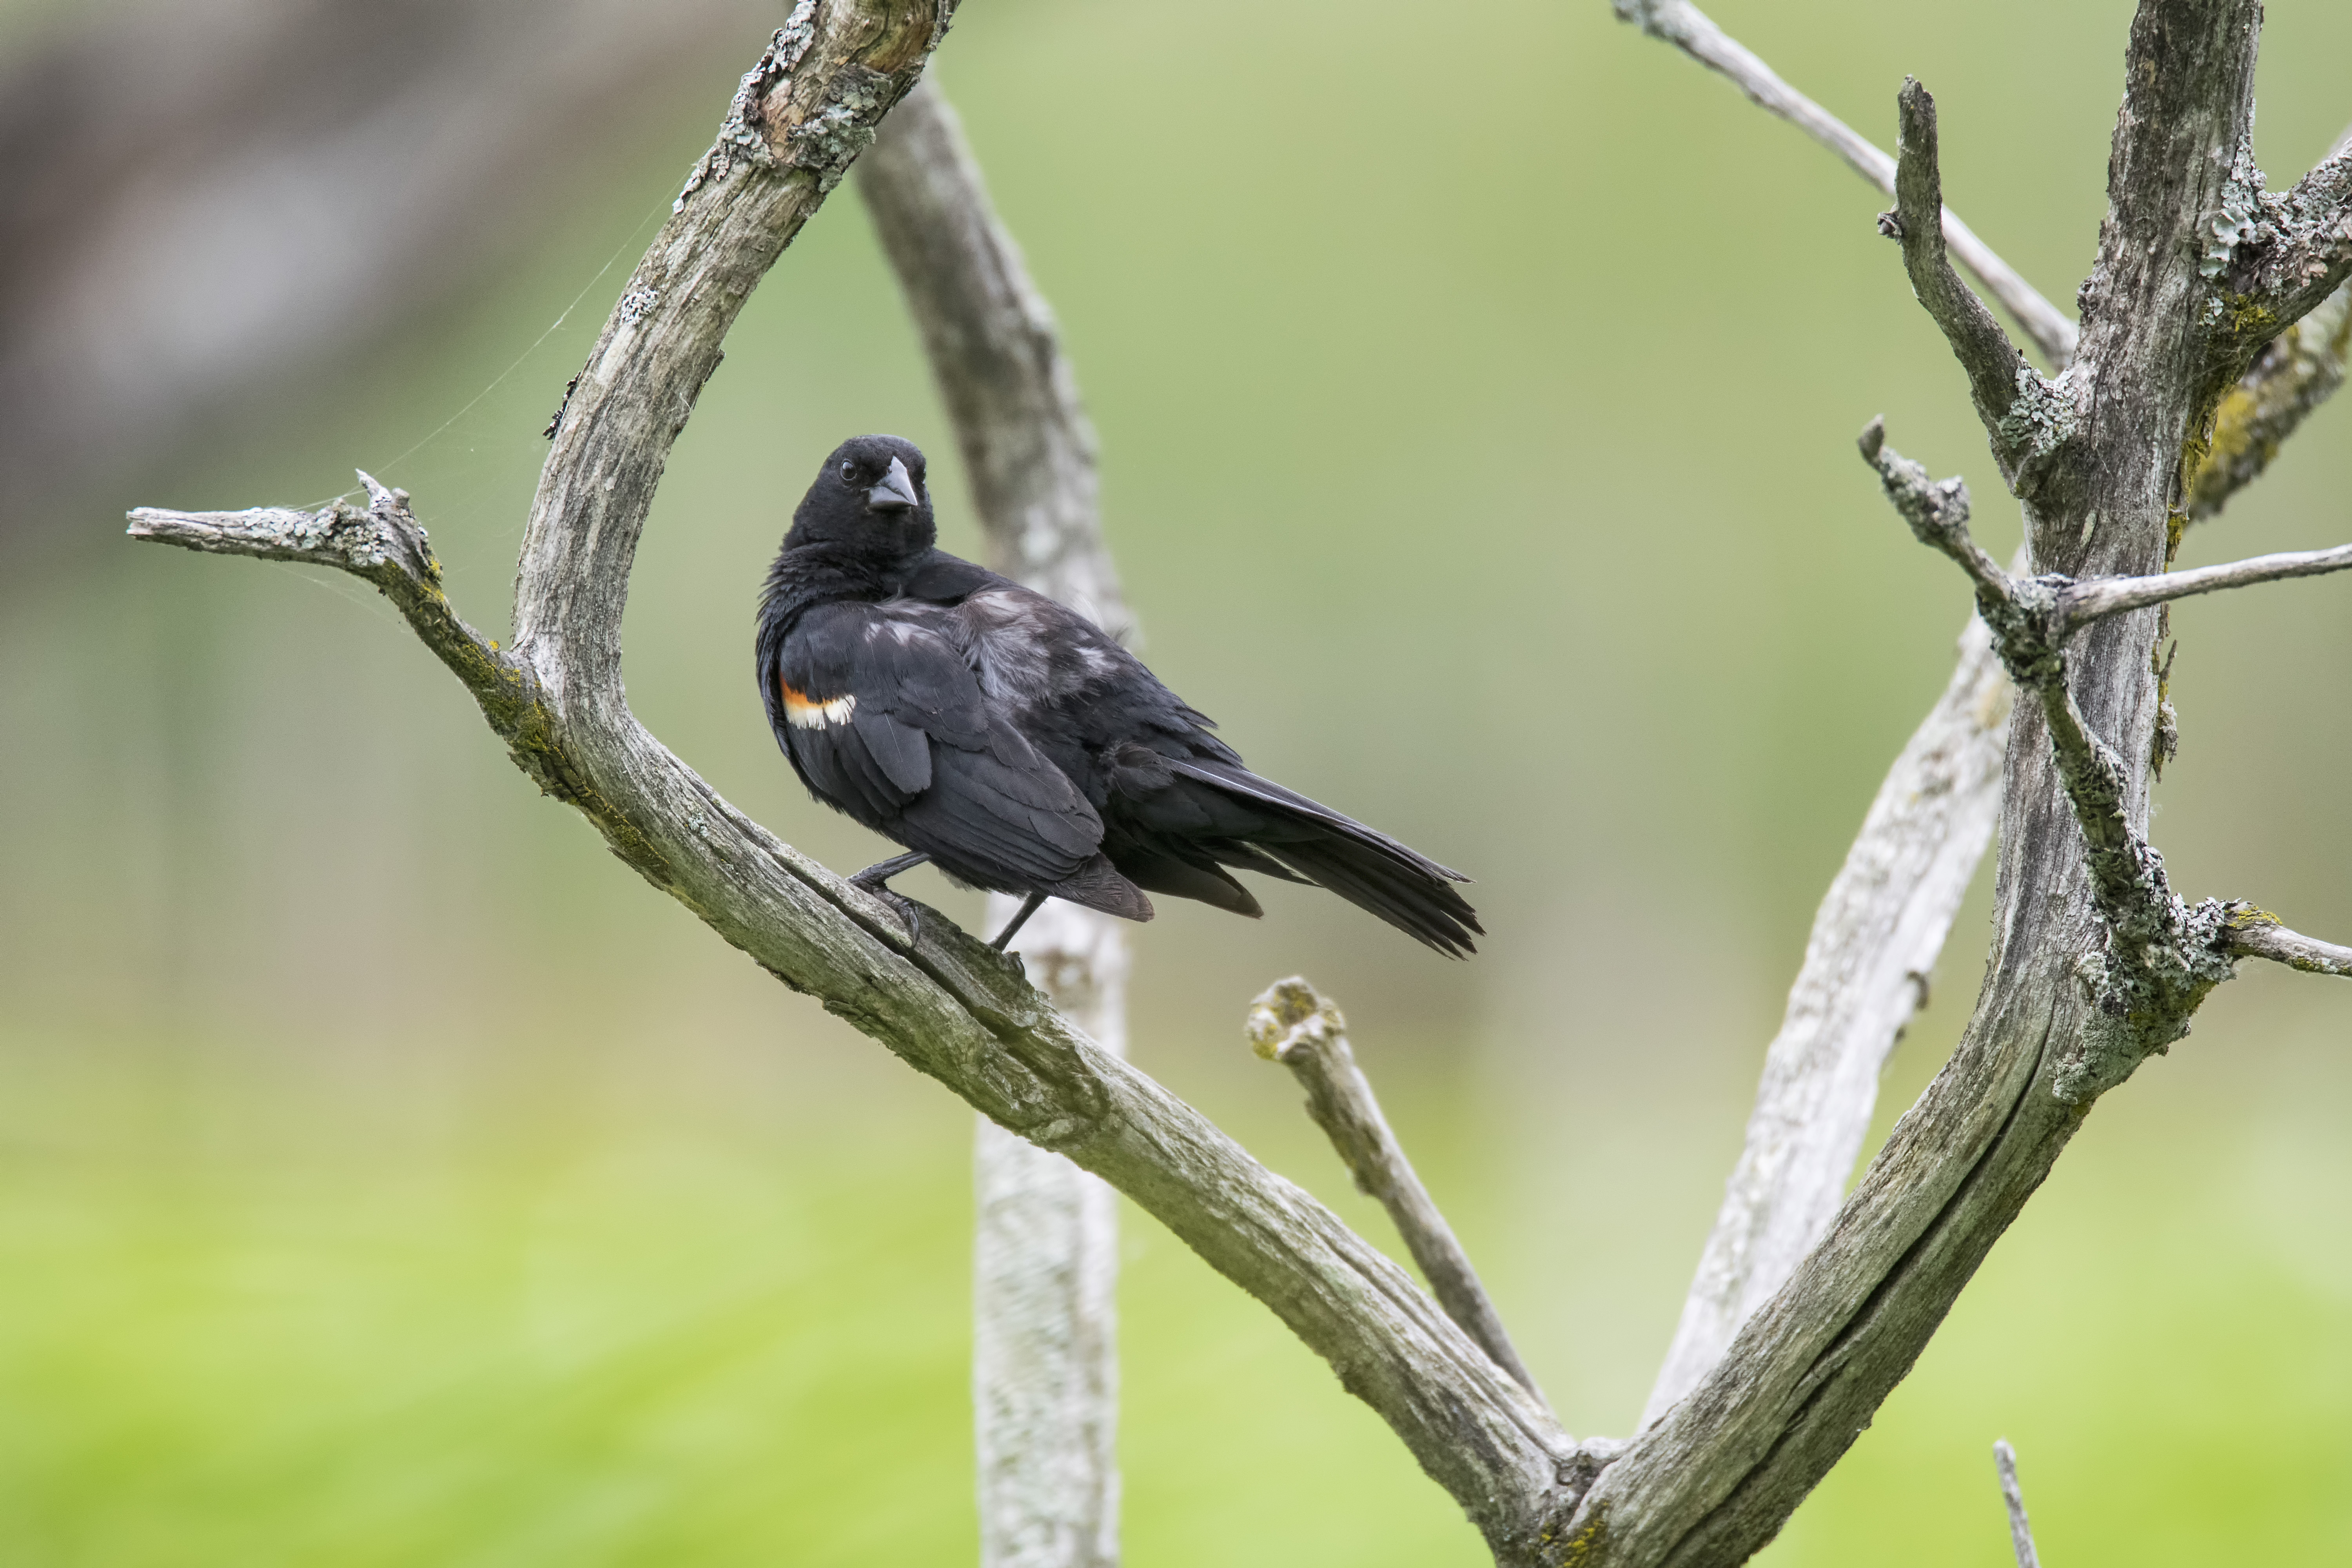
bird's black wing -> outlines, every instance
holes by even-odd
[[[935,858],[945,869],[982,885],[1017,890],[1066,883],[1095,858],[1102,839],[1102,822],[1071,780],[990,706],[940,606],[897,599],[887,604],[841,603],[811,609],[762,660],[762,694],[780,742],[813,793],[867,825]]]

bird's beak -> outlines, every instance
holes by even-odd
[[[912,479],[902,459],[894,457],[887,472],[878,483],[868,490],[867,507],[872,510],[897,511],[919,507],[919,502]]]

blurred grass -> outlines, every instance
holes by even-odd
[[[964,1331],[967,1120],[947,1097],[726,951],[519,781],[458,693],[382,607],[350,584],[121,545],[122,507],[312,500],[363,466],[415,491],[466,613],[497,630],[549,413],[732,84],[720,80],[531,259],[329,380],[223,416],[216,437],[14,539],[0,589],[0,1563],[51,1566],[836,1563],[971,1555]],[[1969,476],[1989,543],[2015,538],[1959,382],[1872,224],[1876,195],[1685,60],[1579,5],[1502,0],[1439,26],[1401,5],[1156,9],[1000,0],[963,16],[940,66],[1065,329],[1104,437],[1109,524],[1158,668],[1263,767],[1474,871],[1495,941],[1469,965],[1435,962],[1328,900],[1275,889],[1263,927],[1182,908],[1139,933],[1134,1048],[1147,1068],[1385,1242],[1235,1026],[1258,986],[1300,968],[1342,998],[1383,1095],[1573,1427],[1624,1431],[1667,1337],[1811,911],[1886,762],[1942,681],[1966,599],[1887,516],[1849,441],[1874,411],[1937,472]],[[2191,1038],[2105,1104],[1877,1423],[1771,1552],[1776,1563],[2004,1562],[1989,1444],[2009,1435],[2053,1563],[2340,1559],[2352,1543],[2351,1433],[2347,1001],[2325,981],[2261,973],[2219,993]],[[806,475],[844,433],[895,428],[935,454],[952,545],[972,546],[943,427],[893,288],[845,190],[754,297],[673,461],[632,588],[630,695],[649,725],[748,810],[835,866],[864,865],[873,841],[807,803],[773,756],[744,667],[751,592]],[[1260,1310],[1130,1215],[1123,1437],[1133,1563],[1472,1563],[1476,1541],[1381,1427]],[[1850,1],[1718,14],[1782,71],[1881,139],[1904,70],[1937,88],[1954,205],[2054,299],[2089,262],[2127,5],[1876,8]],[[2352,622],[2334,584],[2202,600],[2177,616],[2184,752],[2162,785],[2158,837],[2183,891],[2253,896],[2310,931],[2351,931]],[[2191,536],[2189,563],[2345,538],[2352,459],[2331,406],[2227,520]],[[2352,14],[2306,3],[2270,16],[2261,152],[2280,184],[2335,136]],[[1885,1090],[1889,1121],[1948,1052],[1980,967],[1981,888]]]

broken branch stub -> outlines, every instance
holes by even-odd
[[[1307,1092],[1308,1114],[1325,1132],[1360,1191],[1382,1203],[1443,1308],[1503,1370],[1539,1402],[1541,1392],[1512,1344],[1495,1307],[1467,1255],[1403,1152],[1353,1055],[1339,1009],[1300,976],[1276,982],[1253,1002],[1244,1028],[1256,1055],[1287,1067]]]

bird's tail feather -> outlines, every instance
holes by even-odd
[[[1153,918],[1154,909],[1141,889],[1117,870],[1106,856],[1097,852],[1069,878],[1043,890],[1066,900],[1132,921],[1148,921]]]
[[[1175,772],[1246,800],[1262,813],[1266,826],[1247,837],[1248,847],[1287,867],[1450,957],[1475,951],[1471,936],[1484,934],[1474,910],[1452,885],[1468,879],[1423,856],[1400,842],[1268,780],[1230,764],[1183,762],[1173,764]]]

